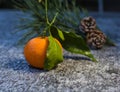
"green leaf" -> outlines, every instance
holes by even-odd
[[[60,29],[56,29],[58,30],[59,37],[63,40],[64,40],[64,36],[61,30]]]
[[[51,32],[53,36],[54,37],[58,39],[61,43],[64,49],[67,49],[65,50],[69,51],[73,53],[80,54],[84,55],[88,57],[93,61],[96,62],[97,61],[91,53],[89,48],[82,37],[77,35],[76,34],[72,32],[68,32],[62,31],[62,32],[64,36],[64,40],[61,40],[59,36],[57,31],[53,30],[51,30]]]
[[[40,2],[42,2],[42,0],[37,0]]]
[[[65,39],[63,34],[62,31],[58,28],[54,26],[52,26],[52,30],[57,30],[58,32],[59,37],[63,40]]]
[[[44,69],[46,70],[50,70],[54,68],[56,65],[57,67],[57,64],[63,61],[63,58],[62,49],[58,43],[55,39],[55,37],[54,39],[51,35],[49,38],[49,44],[47,52],[47,57],[45,63],[44,67],[45,65]]]

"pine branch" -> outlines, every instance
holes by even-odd
[[[26,22],[22,23],[23,24],[18,27],[22,30],[29,29],[30,29],[39,35],[40,35],[44,32],[42,32],[48,23],[49,25],[51,21],[53,21],[54,25],[58,27],[63,30],[67,31],[71,31],[76,33],[80,35],[84,38],[83,34],[79,31],[79,25],[82,18],[86,16],[89,16],[87,9],[83,8],[80,9],[80,8],[76,6],[76,4],[75,0],[72,0],[69,5],[69,3],[68,0],[48,0],[46,4],[45,1],[46,0],[23,0],[24,3],[20,2],[16,2],[16,6],[21,10],[26,11],[30,11],[26,13],[29,13],[30,17],[31,18],[25,18]],[[107,39],[107,44],[111,45],[115,45],[114,44],[108,37]],[[54,21],[51,19],[53,19],[55,14],[57,13],[55,12],[59,12],[57,14],[57,16]],[[46,8],[44,7],[47,6]]]

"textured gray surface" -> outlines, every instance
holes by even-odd
[[[100,63],[94,63],[90,61],[86,60],[82,56],[73,54],[67,52],[63,52],[65,56],[70,57],[63,60],[65,61],[60,64],[59,64],[57,68],[50,71],[46,71],[35,69],[29,66],[28,65],[25,60],[23,54],[23,48],[17,47],[13,45],[20,36],[19,34],[14,35],[10,32],[14,30],[14,25],[16,25],[17,21],[16,13],[20,14],[19,13],[15,11],[2,11],[1,9],[0,14],[0,92],[120,92],[120,33],[119,35],[120,29],[120,17],[112,14],[108,17],[107,15],[103,16],[100,16],[94,15],[100,28],[107,34],[116,42],[117,46],[115,47],[105,47],[101,50],[97,50],[97,51],[93,50],[92,52],[95,56],[99,62]],[[72,58],[75,57],[79,59],[77,60]]]

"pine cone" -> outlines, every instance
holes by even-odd
[[[106,41],[106,36],[100,31],[96,29],[97,30],[90,31],[87,33],[86,38],[88,44],[93,47],[97,49],[98,49],[102,48]]]
[[[91,17],[86,17],[81,20],[80,25],[80,29],[85,33],[90,32],[88,31],[93,31],[96,27],[96,22],[94,18],[90,16]]]

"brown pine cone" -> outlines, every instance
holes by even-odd
[[[89,45],[97,49],[98,49],[102,48],[106,41],[106,36],[100,31],[96,29],[96,30],[91,31],[87,33],[86,38],[86,40],[88,44]]]
[[[80,25],[80,29],[85,33],[90,32],[88,31],[93,31],[96,27],[96,22],[94,18],[90,16],[91,17],[86,17],[81,20]]]

